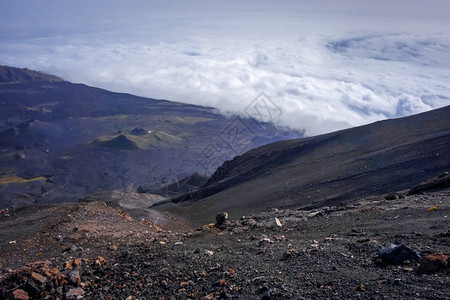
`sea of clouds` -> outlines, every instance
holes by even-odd
[[[449,10],[445,1],[397,1],[395,5],[387,1],[381,1],[369,7],[358,1],[318,1],[314,4],[304,1],[249,1],[244,4],[234,1],[200,1],[100,1],[93,4],[86,1],[61,2],[47,1],[0,2],[0,64],[31,68],[55,74],[71,81],[144,96],[216,107],[223,112],[243,113],[245,109],[260,92],[264,92],[283,113],[273,121],[281,125],[305,130],[308,136],[364,124],[388,118],[405,116],[450,104],[450,22],[447,17]]]

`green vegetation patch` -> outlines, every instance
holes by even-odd
[[[113,148],[125,150],[131,150],[139,148],[142,149],[148,149],[153,147],[164,148],[169,148],[177,146],[184,142],[181,137],[173,135],[163,131],[157,130],[155,131],[150,131],[146,134],[142,135],[134,135],[122,133],[118,135],[111,135],[99,137],[89,143],[92,146]],[[127,143],[127,147],[121,147],[120,145]],[[132,148],[128,146],[132,144],[137,146]],[[117,143],[118,140],[121,143]]]
[[[6,176],[0,177],[0,184],[22,183],[26,183],[36,181],[42,181],[47,180],[43,177],[42,176],[30,179],[27,179],[13,175],[11,176]]]

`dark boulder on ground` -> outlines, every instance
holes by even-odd
[[[221,226],[225,224],[228,218],[228,213],[224,212],[219,213],[216,217],[216,225],[217,227]]]
[[[426,273],[433,273],[445,268],[448,263],[448,257],[445,255],[441,253],[434,253],[428,255],[422,259],[419,268],[419,272]]]
[[[380,259],[382,264],[393,264],[397,265],[402,264],[406,261],[411,260],[417,261],[421,259],[419,252],[410,248],[409,247],[398,242],[396,242],[388,245],[383,249],[377,253],[377,258]]]

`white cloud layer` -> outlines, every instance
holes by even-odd
[[[386,118],[402,116],[424,111],[450,104],[450,25],[447,16],[450,11],[445,1],[399,1],[394,4],[383,1],[369,7],[354,1],[317,1],[312,4],[302,1],[284,1],[277,4],[268,1],[228,2],[210,1],[164,1],[99,2],[75,1],[70,4],[50,1],[35,1],[23,9],[23,3],[5,1],[0,3],[0,64],[32,68],[56,74],[68,80],[139,95],[217,107],[223,111],[242,112],[262,90],[283,111],[282,115],[276,120],[279,124],[305,129],[308,136],[363,124]]]

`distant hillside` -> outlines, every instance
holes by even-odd
[[[124,134],[121,134],[116,137],[103,141],[97,139],[90,143],[90,145],[109,149],[126,150],[136,150],[140,148],[131,140],[127,138]]]
[[[214,108],[146,98],[120,93],[116,93],[80,84],[74,84],[50,75],[24,69],[1,67],[0,98],[0,206],[29,204],[36,202],[55,202],[74,201],[87,194],[113,190],[128,190],[135,191],[140,187],[148,191],[158,190],[163,186],[195,173],[210,174],[225,161],[249,149],[278,140],[302,136],[301,132],[281,129],[269,124],[260,124],[253,120],[232,116],[226,117],[217,113]],[[231,142],[237,142],[231,146],[226,139],[238,128],[240,136]]]
[[[173,199],[179,206],[165,205],[157,209],[170,209],[195,222],[205,222],[219,211],[227,211],[234,218],[251,213],[265,211],[270,208],[308,208],[339,204],[369,196],[387,193],[409,188],[429,178],[450,170],[450,105],[443,108],[403,118],[381,121],[368,125],[303,139],[296,139],[277,142],[254,149],[225,163],[214,173],[209,181],[198,191]]]
[[[64,81],[58,77],[53,75],[49,75],[41,72],[30,70],[25,68],[23,69],[5,66],[0,66],[0,83],[28,82],[59,82]]]

